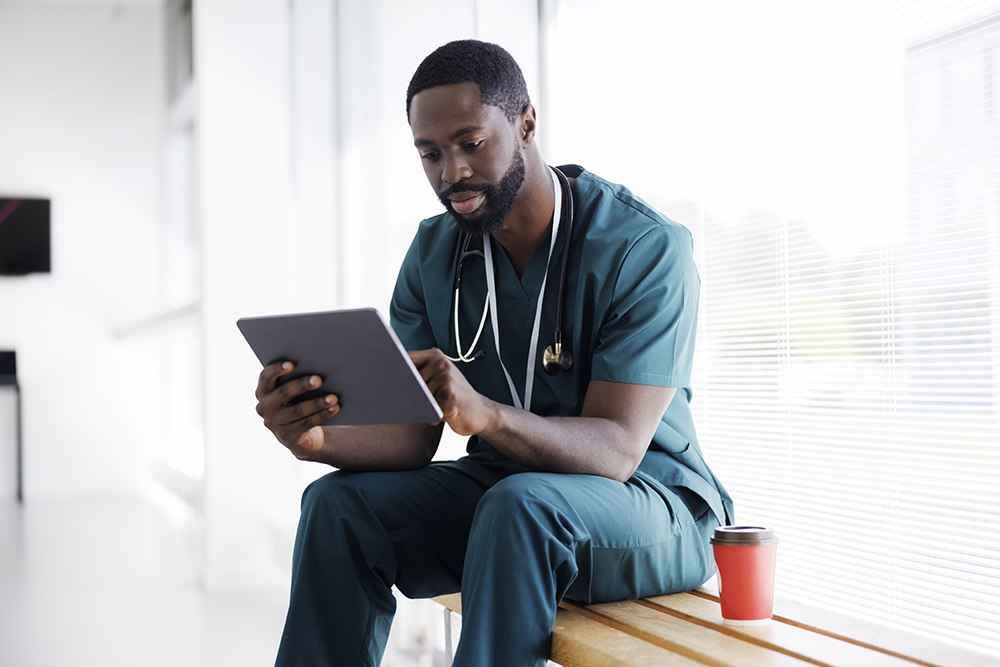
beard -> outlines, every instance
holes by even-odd
[[[471,184],[457,183],[437,195],[441,202],[453,216],[459,229],[474,236],[494,232],[502,226],[513,207],[517,195],[525,179],[526,170],[524,161],[520,151],[516,146],[511,165],[497,184]],[[457,192],[483,192],[486,199],[478,212],[478,217],[471,219],[456,212],[448,197]]]

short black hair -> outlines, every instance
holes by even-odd
[[[478,84],[482,103],[500,108],[512,124],[528,107],[530,102],[522,71],[511,55],[501,47],[495,44],[474,40],[460,40],[450,42],[438,48],[425,58],[417,68],[408,86],[406,98],[406,113],[409,122],[411,102],[414,96],[423,90],[437,86],[470,82]]]

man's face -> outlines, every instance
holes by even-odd
[[[478,84],[464,83],[436,87],[424,90],[412,98],[410,110],[410,126],[429,182],[444,205],[454,216],[460,228],[474,234],[496,231],[502,226],[511,210],[525,178],[525,167],[521,147],[517,141],[513,127],[498,107],[481,104]]]

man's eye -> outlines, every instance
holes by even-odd
[[[433,161],[437,160],[439,156],[439,152],[429,152],[420,154],[423,160]]]
[[[480,147],[484,144],[485,140],[486,139],[482,139],[474,142],[470,142],[463,144],[463,148],[467,150],[473,150]]]

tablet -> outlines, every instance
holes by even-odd
[[[313,374],[323,377],[322,387],[303,394],[299,401],[334,392],[340,398],[341,410],[324,424],[331,425],[357,425],[419,423],[435,423],[441,420],[442,412],[389,324],[376,309],[359,309],[240,318],[236,324],[263,366],[288,359],[296,364],[294,371],[280,382]]]

